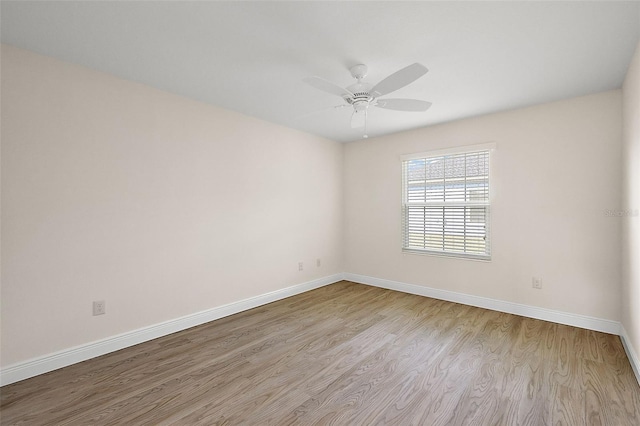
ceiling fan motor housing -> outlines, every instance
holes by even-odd
[[[355,96],[344,96],[345,101],[350,104],[355,106],[359,105],[368,104],[374,99],[370,94],[370,90],[374,87],[371,84],[367,83],[358,82],[346,88]]]

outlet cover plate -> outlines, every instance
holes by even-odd
[[[93,304],[93,316],[102,315],[106,314],[106,302],[104,301],[94,301]]]

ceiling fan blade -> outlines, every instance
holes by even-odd
[[[428,72],[428,69],[419,63],[414,63],[390,75],[373,87],[370,91],[371,96],[376,97],[390,93],[399,89],[411,83]]]
[[[413,99],[378,99],[374,106],[386,109],[401,111],[411,111],[420,112],[425,111],[433,104],[430,102]]]
[[[365,110],[357,111],[355,109],[351,119],[351,128],[362,128],[365,126],[366,120],[366,112]]]
[[[344,96],[353,97],[354,95],[349,91],[333,83],[323,79],[319,77],[314,76],[312,77],[308,77],[303,79],[304,82],[320,90],[328,93],[337,95],[342,97]]]

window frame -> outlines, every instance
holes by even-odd
[[[402,253],[456,258],[483,261],[491,261],[492,251],[491,225],[493,197],[495,183],[493,177],[493,152],[496,148],[496,143],[485,143],[483,144],[470,145],[403,155],[400,158],[402,179],[401,222],[401,245]],[[408,187],[406,165],[407,161],[443,157],[465,154],[472,154],[478,152],[488,152],[488,194],[486,202],[476,203],[467,201],[461,202],[451,202],[448,207],[466,207],[481,206],[486,208],[485,230],[486,240],[486,249],[484,253],[474,253],[458,251],[410,247],[407,243],[407,232],[408,223],[406,215],[407,208],[412,204],[408,202]],[[444,202],[433,202],[433,206],[446,208],[448,203]]]

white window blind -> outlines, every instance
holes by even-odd
[[[466,152],[420,157],[413,156],[403,161],[403,250],[484,259],[490,259],[489,217],[490,213],[489,180],[490,175],[489,171],[490,149],[477,150],[479,151]]]

